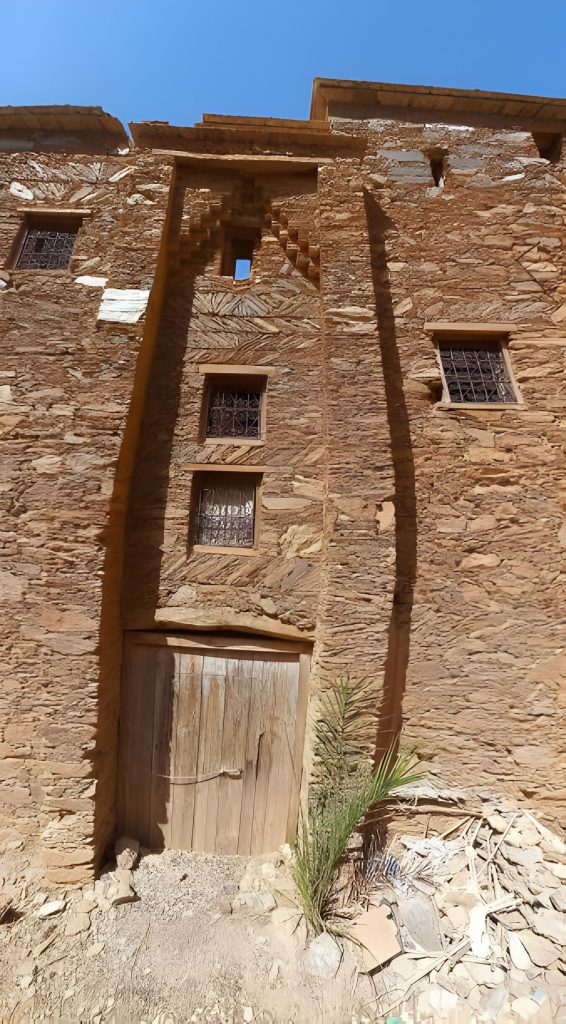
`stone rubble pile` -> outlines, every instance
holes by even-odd
[[[566,1001],[566,844],[527,811],[504,811],[486,807],[482,819],[470,819],[460,835],[452,839],[402,837],[403,854],[398,858],[388,857],[386,870],[393,911],[397,920],[402,951],[372,975],[377,985],[379,1014],[405,1010],[404,1020],[448,1019],[462,1021],[554,1021]]]

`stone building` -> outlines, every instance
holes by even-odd
[[[194,127],[138,122],[125,129],[97,107],[0,108],[0,225],[1,423],[4,470],[0,593],[3,642],[0,735],[0,844],[7,848],[24,839],[55,883],[89,876],[119,828],[149,844],[240,853],[274,848],[292,834],[309,773],[309,728],[324,681],[344,673],[375,688],[377,750],[385,749],[398,730],[426,765],[428,791],[474,800],[494,791],[557,816],[566,803],[560,554],[566,538],[560,507],[566,288],[563,272],[566,100],[362,82],[315,80],[310,121],[207,115]]]

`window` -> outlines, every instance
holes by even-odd
[[[196,517],[195,544],[225,548],[253,548],[255,540],[255,518],[257,478],[244,474],[233,476],[222,473],[197,474],[196,487]]]
[[[538,150],[540,157],[545,159],[554,164],[560,161],[562,150],[562,133],[540,132],[533,132],[533,139]]]
[[[261,392],[259,388],[240,387],[221,385],[214,385],[211,389],[209,397],[206,436],[221,438],[258,438],[260,434]]]
[[[16,269],[64,269],[68,267],[73,249],[78,228],[78,222],[70,220],[44,221],[30,222],[26,229],[23,241],[16,264]]]
[[[477,343],[461,340],[463,341],[441,341],[438,347],[448,401],[455,403],[515,403],[517,399],[505,353],[500,342]]]
[[[254,231],[239,230],[226,237],[222,271],[223,275],[230,276],[236,281],[245,281],[250,279],[255,247],[259,240],[258,233]]]

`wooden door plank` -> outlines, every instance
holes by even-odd
[[[305,738],[309,691],[310,667],[310,654],[304,653],[299,656],[298,677],[298,685],[295,727],[295,743],[293,761],[293,785],[289,807],[286,832],[286,841],[292,844],[296,835],[301,797],[301,790],[303,778],[303,768],[305,761]]]
[[[241,811],[238,844],[238,854],[247,855],[251,854],[254,813],[254,803],[258,765],[258,757],[261,731],[262,713],[261,699],[263,682],[263,661],[259,658],[249,659],[251,674],[249,678],[249,685],[250,698],[246,741]]]
[[[262,671],[258,698],[258,732],[256,744],[256,774],[250,852],[254,855],[264,852],[264,830],[267,807],[269,777],[272,769],[273,757],[274,724],[273,720],[275,661],[264,661],[261,665]]]
[[[225,659],[204,656],[201,689],[201,721],[197,767],[197,776],[202,777],[217,772],[221,769],[222,731],[224,700],[224,683]],[[193,850],[205,852],[214,852],[218,804],[218,776],[208,780],[204,779],[196,784],[193,830]]]
[[[151,787],[151,768],[155,682],[153,658],[146,648],[126,644],[123,676],[120,725],[120,832],[138,839],[144,845],[148,845]]]
[[[182,850],[191,850],[196,787],[200,725],[201,699],[201,686],[203,657],[188,651],[177,651],[176,656],[178,667],[175,677],[176,694],[175,715],[173,723],[174,743],[174,754],[172,758],[172,775],[175,780],[172,784],[171,848]]]
[[[254,662],[250,659],[226,658],[225,697],[221,763],[224,769],[241,769],[242,773],[240,779],[223,776],[219,779],[218,800],[218,815],[215,847],[218,853],[236,854],[238,850],[241,811],[244,788],[244,773],[249,710]]]
[[[273,664],[272,669],[274,694],[272,716],[273,729],[272,750],[272,759],[267,786],[267,802],[263,836],[263,851],[275,851],[287,838],[287,827],[290,804],[295,783],[294,763],[298,680],[298,663],[286,660]]]
[[[174,651],[165,648],[155,647],[153,655],[155,670],[155,692],[151,772],[151,789],[149,845],[152,849],[169,848],[171,840],[170,820],[171,816],[171,796],[172,788],[170,784],[173,736],[172,734],[173,720],[174,680],[176,667]]]

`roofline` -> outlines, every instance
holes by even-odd
[[[313,84],[310,118],[318,120],[329,120],[329,106],[349,105],[363,109],[363,113],[356,116],[380,116],[401,120],[410,111],[413,119],[416,113],[448,116],[451,121],[456,117],[461,124],[471,115],[472,123],[478,123],[482,118],[499,119],[511,125],[558,131],[566,129],[566,99],[484,91],[363,81],[315,78]]]
[[[9,150],[13,146],[14,151],[29,149],[36,142],[41,148],[54,148],[64,150],[64,142],[73,143],[73,152],[81,140],[96,140],[100,146],[112,150],[129,147],[129,138],[121,122],[98,106],[50,105],[40,106],[0,106],[0,149]]]

